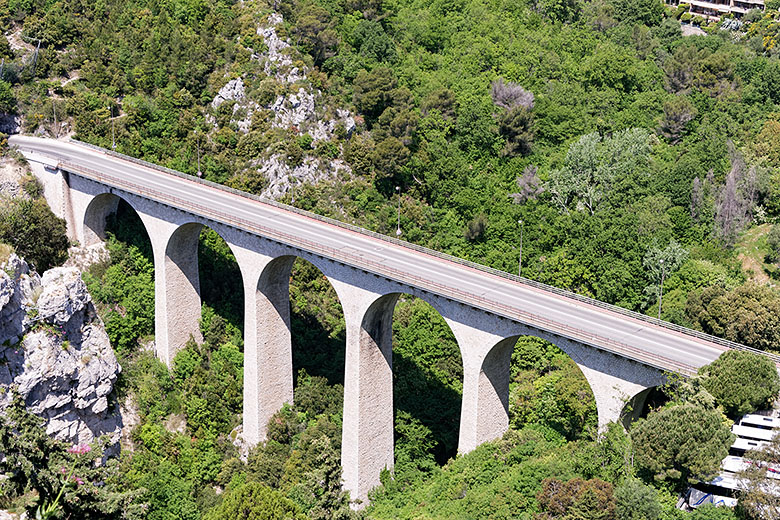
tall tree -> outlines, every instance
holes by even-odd
[[[689,482],[711,478],[717,474],[721,463],[734,439],[733,435],[717,411],[704,409],[692,404],[682,404],[651,412],[646,419],[638,421],[632,429],[631,436],[635,447],[637,464],[652,474],[657,481],[666,480],[680,487]]]

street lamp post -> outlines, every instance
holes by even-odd
[[[523,224],[524,226],[523,220],[518,220],[518,224],[520,225],[520,239],[519,256],[519,260],[518,275],[522,277],[522,257],[523,235]]]
[[[400,226],[400,201],[401,203],[400,194],[400,186],[396,186],[395,189],[398,198],[397,215],[397,224],[396,237],[400,237],[402,233]]]
[[[663,286],[665,275],[665,269],[664,260],[660,258],[659,262],[661,266],[662,272],[659,297],[659,301],[658,318],[660,321],[661,317],[662,298],[663,294]]]
[[[116,150],[115,131],[115,122],[113,114],[113,107],[111,104],[109,107],[110,111],[112,127],[112,150]]]
[[[197,175],[198,177],[202,177],[201,165],[200,162],[200,136],[198,132],[196,141],[197,143]]]

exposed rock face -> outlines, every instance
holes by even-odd
[[[229,101],[233,102],[231,121],[241,133],[246,134],[251,130],[253,115],[259,110],[269,110],[271,127],[292,130],[295,134],[311,136],[313,144],[331,140],[340,126],[346,136],[352,134],[357,126],[349,110],[339,108],[329,111],[325,105],[322,92],[308,84],[307,69],[300,61],[294,61],[292,55],[295,51],[288,42],[278,36],[276,29],[284,20],[279,13],[271,13],[266,25],[257,29],[257,34],[263,38],[268,50],[261,53],[253,53],[252,59],[261,62],[266,74],[280,84],[284,92],[267,104],[261,104],[250,98],[243,78],[233,78],[221,88],[211,104],[214,109]],[[252,161],[251,167],[264,174],[270,184],[261,195],[275,200],[302,183],[315,183],[323,180],[351,174],[351,168],[340,158],[329,159],[307,154],[301,164],[295,165],[288,164],[283,154],[275,153]],[[216,119],[210,118],[211,123],[216,126]]]
[[[12,389],[23,397],[29,410],[47,420],[46,433],[58,439],[75,443],[90,443],[98,436],[107,435],[112,446],[118,446],[122,422],[118,407],[110,399],[114,384],[121,370],[79,271],[71,266],[50,269],[41,277],[16,255],[12,255],[0,270],[0,388],[5,389],[0,395],[0,412],[10,401]]]

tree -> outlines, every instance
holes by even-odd
[[[656,490],[652,487],[646,485],[636,478],[628,478],[615,488],[616,508],[617,516],[618,520],[656,520],[659,516],[661,512],[661,505],[658,498]]]
[[[388,36],[379,22],[370,20],[363,19],[356,27],[352,34],[352,43],[358,50],[360,55],[372,60],[381,62],[386,61],[394,61],[397,56],[393,42]]]
[[[776,351],[780,348],[780,295],[772,288],[752,283],[748,283],[731,290],[718,286],[711,286],[690,294],[686,307],[686,314],[694,327],[705,332],[761,350]]]
[[[508,194],[515,204],[521,204],[535,199],[545,191],[537,174],[538,169],[533,164],[526,167],[521,175],[516,178],[516,183],[520,191],[517,193]]]
[[[315,64],[320,65],[327,59],[333,56],[338,43],[338,35],[332,26],[330,15],[327,10],[317,5],[308,5],[306,9],[302,11],[302,15],[297,20],[293,32],[300,37],[302,43],[305,50],[311,55],[314,60]]]
[[[681,95],[677,95],[664,103],[663,107],[664,117],[661,123],[660,129],[660,133],[673,144],[677,144],[685,133],[689,122],[693,120],[698,114],[696,107],[690,101],[687,97]]]
[[[631,435],[636,451],[636,460],[639,466],[650,472],[656,480],[667,480],[679,486],[701,479],[710,479],[718,473],[721,462],[726,456],[734,437],[718,412],[704,409],[692,404],[683,404],[669,407],[650,413],[646,419],[638,421],[632,429]]]
[[[758,450],[752,450],[745,453],[744,458],[748,463],[745,469],[740,472],[739,478],[744,485],[739,497],[739,503],[746,513],[749,520],[775,520],[780,514],[780,497],[777,492],[777,480],[769,475],[770,471],[775,474],[780,466],[780,435],[776,437]]]
[[[205,514],[204,520],[234,520],[238,519],[267,520],[307,520],[306,516],[300,512],[297,506],[282,494],[256,482],[249,482],[227,492],[225,497],[220,505]]]
[[[12,245],[18,254],[23,257],[35,267],[41,273],[50,268],[61,264],[67,258],[68,240],[65,233],[66,229],[65,221],[55,216],[49,208],[43,198],[33,200],[17,199],[5,201],[5,207],[0,209],[0,241]]]
[[[516,83],[509,82],[505,83],[502,78],[491,83],[491,96],[494,104],[505,110],[497,115],[499,132],[506,140],[506,145],[504,151],[505,155],[527,155],[531,149],[531,143],[534,137],[533,118],[532,110],[534,105],[534,95]]]
[[[509,156],[520,155],[527,155],[531,150],[531,146],[534,136],[534,122],[533,115],[530,110],[522,106],[519,106],[503,113],[499,117],[498,126],[499,134],[503,136],[506,140],[506,144],[504,150],[504,154]]]
[[[552,196],[555,204],[563,211],[568,213],[570,205],[575,204],[578,210],[586,210],[593,215],[606,200],[619,207],[629,185],[641,184],[649,175],[648,171],[651,148],[651,135],[646,129],[634,128],[618,132],[609,137],[602,138],[597,132],[584,135],[570,145],[562,168],[551,171],[546,188]]]
[[[542,483],[542,490],[538,493],[537,498],[542,513],[536,515],[536,520],[566,520],[570,519],[593,520],[616,520],[616,507],[612,484],[599,479],[583,480],[578,477],[567,482],[562,482],[556,479],[545,479]]]
[[[719,404],[723,406],[727,414],[735,419],[746,413],[761,409],[769,408],[780,392],[780,380],[774,362],[768,358],[750,352],[730,350],[724,353],[716,360],[700,369],[700,373],[704,376],[703,384],[709,393],[713,395]]]
[[[491,83],[491,97],[495,105],[506,110],[511,110],[517,107],[522,107],[531,111],[534,105],[534,96],[532,92],[525,90],[519,83],[507,82],[505,84],[504,79],[500,78]]]
[[[767,245],[769,249],[765,257],[765,261],[771,263],[780,263],[780,225],[774,224],[767,236]]]
[[[731,246],[736,240],[737,235],[751,219],[755,207],[761,195],[765,190],[765,180],[756,166],[748,167],[742,155],[731,142],[728,142],[731,162],[731,168],[726,177],[726,181],[717,198],[715,220],[718,237],[727,245]]]
[[[361,70],[355,78],[353,86],[354,90],[353,99],[358,110],[372,120],[375,120],[391,102],[391,91],[396,88],[397,81],[395,75],[392,70],[386,67],[378,67],[369,72]]]
[[[631,0],[613,0],[614,10],[616,18],[621,21],[631,23],[638,23],[650,26],[658,25],[662,19],[664,10],[664,6],[662,2],[658,0],[641,0],[637,1]]]

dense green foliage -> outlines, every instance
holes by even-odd
[[[677,15],[655,0],[422,1],[322,0],[196,0],[68,0],[10,0],[0,3],[0,22],[12,41],[39,38],[42,48],[15,50],[0,36],[0,56],[7,58],[0,82],[0,110],[20,113],[25,130],[57,135],[70,127],[78,138],[108,147],[115,132],[119,151],[193,174],[200,163],[205,178],[257,193],[269,183],[254,161],[278,152],[291,167],[310,155],[344,158],[353,174],[337,181],[297,187],[286,202],[383,233],[394,233],[398,202],[403,239],[516,273],[521,250],[524,276],[652,315],[663,318],[766,350],[780,350],[780,298],[776,289],[749,279],[741,241],[752,224],[780,219],[780,65],[777,58],[777,4],[752,19],[742,34],[705,27],[709,35],[682,38]],[[764,402],[764,394],[730,392],[730,372],[715,364],[706,376],[668,389],[673,404],[653,412],[627,436],[615,425],[595,441],[595,403],[580,370],[559,349],[533,338],[521,338],[512,355],[509,434],[453,461],[457,446],[462,366],[452,334],[436,311],[420,300],[402,296],[393,315],[396,467],[376,492],[369,514],[374,517],[539,518],[633,518],[640,502],[646,518],[685,519],[655,475],[679,483],[712,473],[729,439],[720,410],[737,413],[745,403]],[[118,483],[139,491],[150,519],[231,517],[255,499],[314,518],[348,518],[351,513],[338,484],[345,329],[336,291],[313,265],[297,260],[291,274],[293,364],[298,375],[294,405],[287,406],[271,421],[269,438],[242,463],[232,443],[241,408],[243,283],[228,246],[212,230],[204,229],[199,245],[204,343],[183,348],[170,371],[138,346],[153,334],[153,263],[140,221],[121,207],[108,238],[111,260],[84,274],[124,366],[119,394],[131,397],[142,420],[134,431],[134,453],[122,460]],[[321,90],[326,111],[348,106],[357,115],[354,133],[338,128],[330,140],[314,145],[312,136],[272,125],[267,110],[257,110],[247,131],[235,124],[231,101],[214,108],[210,102],[227,80],[242,77],[250,98],[264,107],[304,85]],[[285,16],[277,32],[294,44],[286,53],[307,77],[290,86],[269,75],[255,55],[266,51],[259,29],[272,9]],[[0,236],[40,266],[57,264],[67,242],[42,241],[26,233],[63,234],[30,202],[37,224]],[[758,275],[775,272],[777,238],[770,236],[767,255],[756,260]],[[733,518],[731,511],[703,508],[687,518]],[[37,252],[16,245],[14,236],[43,249]],[[657,491],[635,481],[637,470]]]
[[[683,404],[665,408],[649,415],[647,419],[641,420],[632,429],[632,438],[636,452],[637,463],[652,474],[656,480],[668,480],[680,486],[688,482],[695,482],[700,479],[706,480],[718,474],[720,463],[728,453],[728,448],[735,438],[717,411],[708,410],[692,404]]]
[[[300,513],[295,504],[280,493],[260,484],[254,483],[247,483],[229,492],[221,504],[204,517],[204,520],[224,520],[245,519],[268,520],[305,520],[309,518]]]
[[[86,520],[109,519],[126,519],[131,520],[144,518],[144,504],[139,500],[141,492],[122,489],[118,461],[112,460],[106,466],[95,465],[95,459],[101,456],[87,453],[69,453],[70,447],[61,442],[53,440],[46,434],[42,419],[27,411],[21,397],[12,394],[10,404],[0,416],[0,449],[2,449],[4,478],[0,486],[0,508],[19,508],[33,514],[38,507],[58,501],[58,517],[77,516]],[[96,448],[101,448],[100,443],[96,443]]]
[[[729,351],[721,355],[717,360],[703,368],[700,372],[704,375],[703,386],[723,407],[726,413],[731,417],[737,419],[746,413],[771,407],[780,391],[780,380],[775,363],[768,359],[749,352]]]
[[[54,215],[38,191],[36,198],[26,199],[22,198],[10,199],[4,197],[0,198],[0,242],[6,243],[12,246],[17,254],[23,257],[40,272],[59,265],[67,259],[68,240],[65,233],[65,222]],[[30,180],[31,184],[36,185],[35,180]]]

